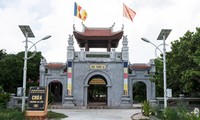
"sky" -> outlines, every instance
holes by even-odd
[[[61,62],[65,63],[67,59],[67,42],[69,34],[72,35],[73,31],[73,23],[78,31],[82,31],[82,27],[81,20],[73,15],[74,13],[74,1],[87,11],[88,16],[84,24],[88,27],[111,27],[115,22],[114,30],[116,31],[121,30],[122,25],[124,25],[124,35],[127,35],[129,50],[129,60],[131,64],[136,63],[148,63],[150,59],[155,58],[155,47],[141,40],[141,37],[145,37],[153,43],[157,45],[162,44],[163,40],[156,40],[162,28],[163,29],[172,29],[172,30],[166,41],[168,45],[166,49],[170,52],[170,43],[182,37],[188,30],[194,32],[196,27],[200,27],[200,0],[127,0],[0,0],[0,49],[5,49],[7,54],[17,54],[17,53],[25,50],[24,36],[19,28],[19,25],[29,25],[35,36],[36,37],[27,39],[34,43],[46,36],[51,35],[52,37],[45,41],[42,41],[36,44],[37,50],[42,52],[42,55],[46,58],[47,62]],[[123,17],[123,9],[122,7],[123,3],[136,12],[136,15],[132,22],[128,19]],[[121,40],[116,51],[120,53],[122,46]],[[75,51],[80,51],[75,39]],[[162,51],[162,46],[160,48]],[[158,50],[158,55],[160,54]]]

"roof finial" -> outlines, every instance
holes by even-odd
[[[75,24],[73,24],[73,29],[75,32]]]
[[[83,28],[84,27],[85,28],[86,27],[82,21]]]
[[[111,27],[113,28],[115,25],[115,21]]]
[[[124,28],[124,24],[122,24],[122,29],[121,27],[122,31]]]

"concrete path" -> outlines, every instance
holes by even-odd
[[[141,109],[52,109],[52,111],[65,114],[65,115],[70,116],[64,119],[61,120],[131,120],[131,117],[133,114],[141,112]]]

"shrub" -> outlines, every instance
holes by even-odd
[[[48,94],[48,104],[50,104],[54,102],[54,97],[53,93],[49,91]]]
[[[3,89],[1,85],[0,88],[0,108],[3,108],[1,107],[5,108],[7,104],[7,103],[10,99],[10,94],[8,93],[3,92]]]
[[[2,108],[6,107],[7,103],[10,99],[10,94],[4,93],[0,93],[0,107],[4,107]]]
[[[165,108],[165,109],[156,116],[157,117],[162,120],[200,120],[200,117],[192,113],[190,113],[184,105],[179,104],[178,106],[174,108],[170,107]]]
[[[164,108],[164,113],[163,120],[181,120],[180,118],[180,114],[179,116],[178,111],[176,111],[176,109],[168,107],[165,109]]]
[[[52,111],[48,111],[48,115],[47,113],[48,119],[64,118],[69,117],[61,113],[57,113]]]
[[[151,107],[149,103],[150,102],[144,101],[142,104],[142,112],[144,116],[148,116],[149,117],[151,113]]]
[[[0,93],[3,93],[4,91],[2,86],[0,86]]]
[[[1,109],[0,112],[0,119],[3,120],[25,120],[25,116],[24,118],[25,114],[25,113],[20,111],[17,109]]]

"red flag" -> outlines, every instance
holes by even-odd
[[[134,17],[135,17],[136,13],[130,8],[123,3],[123,16],[131,20],[132,22]]]

